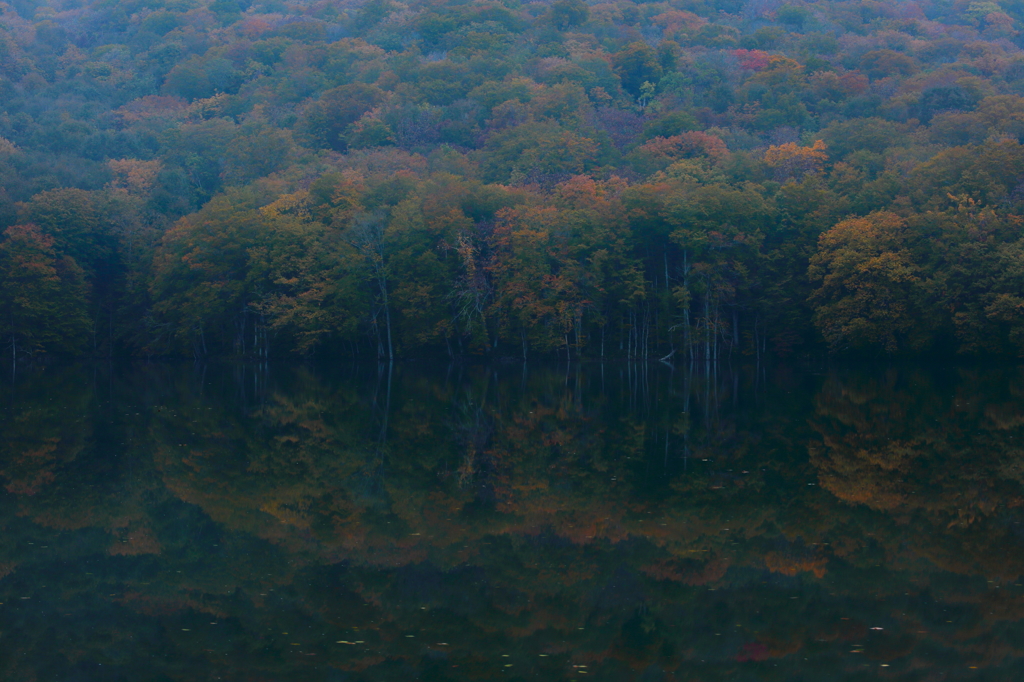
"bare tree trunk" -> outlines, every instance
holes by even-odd
[[[577,358],[581,357],[580,356],[581,350],[581,344],[580,329],[582,325],[582,312],[577,312],[575,323],[575,342],[577,353]]]
[[[261,313],[260,318],[261,331],[263,351],[264,360],[269,357],[269,340],[267,331],[267,327],[264,314]]]
[[[384,303],[384,304],[387,338],[387,356],[390,362],[394,357],[392,335],[392,330],[390,314],[390,308],[387,293],[387,285],[386,280],[382,280],[381,287]]]
[[[739,347],[739,333],[738,312],[734,306],[733,311],[733,337],[730,349],[730,356],[732,355],[733,349]]]
[[[758,365],[760,364],[760,351],[759,328],[759,316],[755,313],[753,329],[753,339],[755,350],[755,354]]]
[[[483,335],[484,335],[485,350],[490,351],[492,347],[490,340],[489,332],[486,319],[484,315],[482,307],[479,306],[479,300],[478,302],[477,309],[480,317]],[[497,338],[494,345],[497,346]]]

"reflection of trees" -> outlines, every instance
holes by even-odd
[[[920,370],[891,370],[883,376],[831,375],[817,397],[814,424],[818,437],[809,448],[822,485],[841,500],[885,512],[914,528],[916,533],[905,533],[920,554],[955,572],[972,572],[977,567],[990,576],[1014,576],[1024,573],[1024,557],[1007,524],[1005,513],[1024,504],[1021,473],[1024,459],[1024,415],[1019,398],[1024,384],[1019,371],[1004,377],[1005,370],[963,370],[952,380]],[[1006,547],[1016,547],[1016,553],[1004,554]]]
[[[54,480],[57,468],[73,460],[80,453],[92,425],[88,418],[88,390],[82,386],[88,381],[80,372],[73,375],[44,376],[29,386],[12,389],[11,402],[2,421],[4,435],[0,442],[0,477],[7,492],[21,496],[34,496]]]
[[[521,676],[558,680],[574,664],[587,664],[613,679],[632,679],[653,665],[684,680],[698,660],[710,676],[732,675],[739,666],[768,665],[779,680],[797,676],[802,660],[836,643],[830,670],[858,670],[847,644],[867,642],[874,660],[900,661],[937,642],[973,664],[1022,655],[993,619],[1020,620],[1024,606],[1009,584],[997,609],[983,590],[941,579],[948,571],[995,580],[1018,570],[1012,511],[1019,503],[1020,380],[975,371],[937,382],[926,373],[829,377],[814,399],[813,431],[806,423],[812,394],[801,375],[780,371],[771,379],[729,373],[607,368],[458,368],[440,377],[401,366],[392,370],[330,374],[321,369],[218,371],[142,370],[100,392],[71,374],[75,391],[38,384],[39,399],[25,396],[16,412],[27,435],[66,429],[79,454],[21,470],[6,453],[0,470],[28,479],[51,472],[35,493],[16,488],[8,497],[17,508],[0,516],[10,526],[15,512],[59,535],[64,561],[106,561],[61,598],[104,593],[108,622],[162,623],[177,661],[195,656],[212,670],[301,679],[315,662],[383,680],[398,663],[449,680],[498,676],[494,652],[510,653]],[[0,557],[0,602],[33,585],[31,548],[15,545]],[[232,624],[232,636],[221,643],[186,634],[211,619]],[[74,656],[101,661],[102,647],[90,638]],[[864,619],[884,613],[891,623],[870,637]],[[91,416],[76,425],[59,420],[65,407]],[[141,651],[127,632],[108,633],[127,650]],[[117,459],[96,457],[110,443],[125,443]],[[24,637],[47,637],[42,621],[26,626]],[[188,679],[186,670],[167,666],[170,679]],[[304,658],[288,654],[294,641],[300,643]],[[809,466],[802,445],[814,439]]]

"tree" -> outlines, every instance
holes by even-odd
[[[179,221],[165,234],[154,258],[154,273],[149,292],[155,301],[150,351],[190,349],[196,357],[232,351],[243,354],[261,353],[267,340],[258,315],[254,315],[253,304],[260,303],[268,288],[265,278],[255,279],[251,265],[252,249],[264,242],[268,220],[254,209],[252,196],[240,191],[215,198],[199,212]]]
[[[581,0],[556,0],[551,4],[550,17],[551,23],[559,30],[563,31],[571,27],[582,25],[587,21],[589,14],[589,7]]]
[[[644,42],[632,42],[622,50],[613,55],[612,62],[625,90],[637,98],[641,95],[641,87],[646,82],[657,84],[662,75],[662,69],[656,51]]]
[[[385,245],[386,216],[381,210],[373,213],[362,213],[355,216],[346,233],[346,238],[362,256],[369,270],[375,291],[376,303],[371,317],[372,327],[377,332],[378,348],[378,357],[394,360],[394,347],[392,317],[392,308],[389,298],[392,285],[389,253]],[[384,335],[380,333],[380,317],[383,317]]]
[[[820,284],[811,297],[816,325],[833,351],[858,350],[891,353],[921,348],[929,330],[921,328],[922,317],[918,313],[919,267],[913,262],[908,245],[909,236],[906,221],[893,213],[879,212],[865,217],[844,220],[820,236],[817,253],[811,258],[808,273],[811,280]]]
[[[917,65],[913,58],[905,54],[887,49],[866,52],[861,59],[861,69],[867,73],[872,79],[878,79],[898,75],[908,76],[917,71]]]
[[[811,147],[802,147],[794,143],[772,146],[765,152],[765,161],[769,167],[775,168],[776,180],[800,179],[807,173],[820,173],[827,159],[826,144],[821,140],[817,140]]]
[[[345,151],[348,145],[347,138],[349,126],[357,122],[364,114],[378,106],[385,100],[385,94],[380,88],[362,83],[352,83],[329,90],[323,93],[318,101],[311,104],[306,112],[303,124],[307,133],[318,145],[338,151]]]
[[[922,264],[922,289],[926,296],[928,308],[952,337],[957,353],[995,355],[1021,352],[1024,328],[1020,292],[1024,290],[1024,268],[1021,256],[1024,247],[1019,216],[985,207],[965,196],[959,196],[955,208],[912,215],[909,222],[911,229],[922,237],[918,250]]]
[[[61,253],[68,255],[95,275],[97,270],[109,265],[114,254],[113,241],[100,209],[98,193],[69,188],[45,191],[35,195],[20,207],[20,218],[23,223],[32,224],[54,239],[53,246]]]
[[[59,256],[54,249],[54,239],[46,235],[33,224],[7,227],[0,242],[0,336],[7,345],[13,362],[19,355],[41,351],[75,353],[81,351],[89,328],[87,309],[87,287],[83,271],[70,256]]]
[[[521,183],[527,181],[535,182],[554,178],[559,180],[589,170],[595,163],[598,153],[598,145],[591,139],[566,129],[552,121],[527,123],[492,135],[488,140],[480,157],[485,171],[485,178],[491,181]]]

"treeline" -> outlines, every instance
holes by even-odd
[[[429,351],[461,355],[711,359],[813,352],[1024,354],[1024,237],[1020,216],[1024,167],[1024,59],[1016,26],[1024,7],[998,4],[693,2],[399,4],[156,2],[4,6],[0,31],[4,112],[0,120],[0,337],[14,359],[27,353],[272,356],[320,353],[389,358]]]

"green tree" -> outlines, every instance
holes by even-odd
[[[656,85],[662,76],[662,68],[655,50],[644,42],[634,42],[629,44],[623,49],[613,55],[612,62],[625,90],[635,97],[641,96],[641,88],[645,82],[650,82]]]
[[[323,93],[318,101],[311,105],[305,115],[303,125],[306,132],[318,145],[338,151],[345,151],[348,145],[347,137],[349,126],[355,123],[366,113],[378,106],[385,100],[385,94],[380,88],[362,83],[352,83],[329,90]]]
[[[28,224],[6,228],[0,241],[0,336],[7,345],[12,359],[16,360],[19,354],[27,354],[39,351],[73,353],[82,351],[89,327],[87,311],[87,286],[84,273],[71,256],[59,256],[54,248],[54,239],[43,233],[38,227]]]
[[[587,21],[589,14],[589,7],[581,0],[557,0],[551,4],[550,17],[550,22],[559,30],[565,30],[571,27],[582,25]]]

